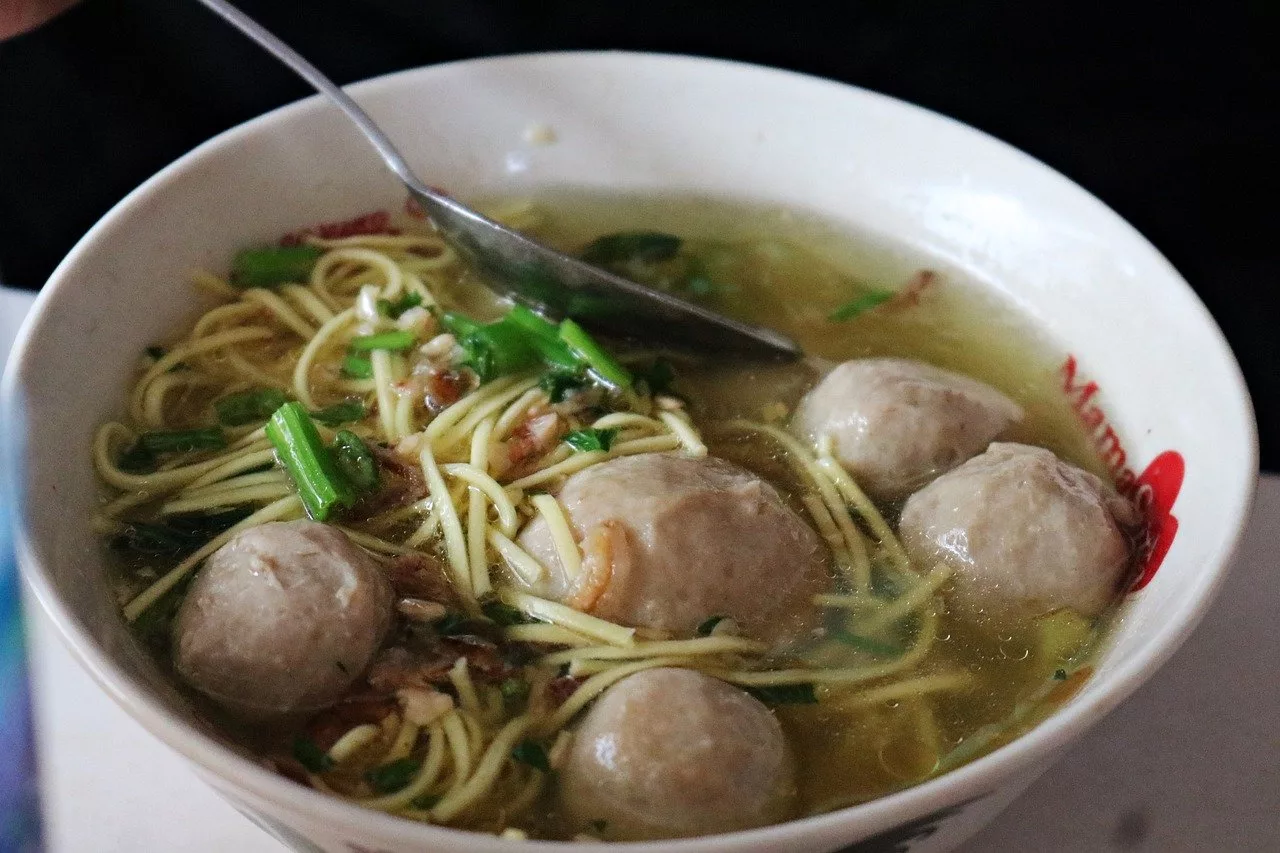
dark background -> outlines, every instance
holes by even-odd
[[[1190,281],[1222,325],[1244,367],[1260,417],[1264,469],[1280,468],[1280,387],[1275,330],[1280,310],[1275,260],[1280,228],[1275,205],[1280,183],[1280,1],[1113,3],[933,0],[888,0],[823,4],[652,0],[643,4],[555,0],[311,0],[307,3],[243,0],[241,6],[342,83],[432,62],[491,54],[558,49],[619,48],[722,56],[798,70],[859,84],[946,113],[1028,151],[1098,195],[1149,237]],[[35,290],[77,239],[122,196],[167,163],[221,130],[309,93],[300,81],[190,0],[90,0],[44,27],[0,45],[0,281]]]

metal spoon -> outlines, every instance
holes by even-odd
[[[381,128],[344,91],[278,38],[225,0],[198,0],[291,68],[328,98],[355,123],[428,214],[444,238],[480,272],[482,278],[495,292],[558,316],[570,316],[607,332],[689,348],[777,359],[794,359],[803,355],[798,345],[777,331],[731,319],[686,300],[640,285],[551,249],[485,217],[444,194],[435,191],[418,178]]]

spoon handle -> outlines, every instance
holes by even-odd
[[[372,118],[340,87],[302,56],[257,22],[225,0],[197,0],[288,66],[296,73],[333,102],[353,121],[373,145],[389,168],[405,183],[417,192],[429,196],[434,195],[416,176],[402,155]]]

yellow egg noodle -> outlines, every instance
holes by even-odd
[[[273,289],[239,289],[205,271],[193,276],[200,290],[216,301],[182,338],[144,367],[129,395],[126,420],[102,425],[93,446],[94,466],[111,492],[93,520],[103,534],[118,530],[127,511],[147,505],[160,517],[246,506],[253,512],[123,601],[124,617],[134,622],[199,568],[203,560],[244,529],[266,522],[304,517],[303,505],[278,467],[260,421],[229,429],[225,448],[181,453],[149,474],[122,468],[120,457],[142,431],[175,429],[168,416],[192,400],[209,400],[253,388],[273,388],[313,409],[340,398],[360,397],[369,415],[345,428],[384,447],[421,472],[427,495],[341,526],[354,543],[382,562],[417,552],[439,558],[463,607],[476,618],[495,600],[521,613],[526,621],[502,628],[507,639],[536,649],[527,708],[512,715],[498,687],[478,681],[464,655],[448,673],[455,697],[438,693],[431,708],[425,696],[407,692],[380,722],[354,724],[327,750],[324,770],[307,775],[312,786],[370,808],[438,824],[496,826],[512,838],[525,833],[509,825],[535,802],[567,749],[571,719],[608,687],[635,671],[662,666],[689,667],[754,690],[810,685],[819,704],[856,710],[891,705],[914,705],[922,739],[936,739],[930,697],[969,685],[965,672],[922,672],[915,668],[933,643],[949,569],[913,567],[885,519],[825,447],[807,447],[774,425],[738,420],[707,425],[708,434],[754,434],[774,443],[805,486],[799,500],[829,548],[836,573],[830,593],[817,597],[830,619],[858,614],[859,631],[874,639],[904,630],[912,640],[895,655],[869,655],[858,665],[823,666],[821,648],[802,653],[737,636],[728,622],[696,638],[676,638],[619,625],[512,587],[513,576],[533,585],[548,569],[516,542],[518,529],[530,518],[544,518],[567,577],[583,572],[582,543],[553,491],[567,476],[610,459],[641,453],[708,454],[703,433],[675,399],[619,395],[612,412],[589,421],[568,414],[573,429],[617,430],[610,445],[578,452],[557,441],[514,466],[502,454],[516,431],[552,404],[532,373],[509,375],[480,384],[432,414],[404,390],[409,368],[402,354],[375,349],[368,379],[345,377],[339,368],[352,338],[409,328],[433,340],[433,307],[451,304],[460,262],[442,240],[424,229],[419,233],[305,240],[323,251],[308,279]],[[372,790],[361,771],[411,761],[403,787],[387,795]],[[409,295],[424,309],[389,318],[376,305]],[[898,589],[891,599],[872,593],[873,566],[891,574]],[[577,684],[560,702],[551,701],[550,683],[568,676]],[[549,763],[519,758],[522,743],[542,744]],[[518,206],[507,212],[521,222],[533,214]],[[411,608],[403,610],[440,618],[443,610]],[[332,441],[335,430],[319,423],[321,438]]]

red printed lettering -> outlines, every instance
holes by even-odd
[[[1081,378],[1077,359],[1069,354],[1061,366],[1062,388],[1080,421],[1092,439],[1097,453],[1111,473],[1117,492],[1131,499],[1146,520],[1147,528],[1139,559],[1140,569],[1131,591],[1140,590],[1151,581],[1172,544],[1178,528],[1178,520],[1171,512],[1184,479],[1185,463],[1180,453],[1170,450],[1162,452],[1139,474],[1126,464],[1129,457],[1117,432],[1109,422],[1102,408],[1091,400],[1101,392],[1098,383]]]

